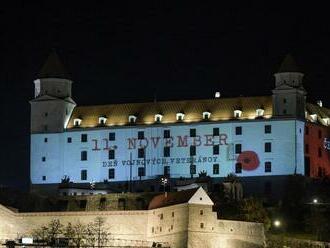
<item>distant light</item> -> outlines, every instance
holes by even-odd
[[[314,204],[317,204],[318,203],[318,199],[314,198],[313,201]]]
[[[274,223],[275,228],[276,227],[280,227],[281,226],[281,222],[279,220],[275,220]]]
[[[221,94],[220,96],[220,92],[216,92],[215,94],[215,98],[220,98]]]
[[[323,107],[323,104],[321,100],[319,100],[318,99],[317,104],[319,107]]]

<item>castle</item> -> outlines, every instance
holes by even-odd
[[[270,96],[222,98],[217,95],[214,99],[172,101],[81,106],[76,104],[71,94],[72,83],[57,55],[53,53],[49,57],[35,82],[35,97],[31,102],[31,176],[32,190],[55,191],[63,181],[71,181],[71,185],[96,185],[105,183],[122,189],[133,183],[143,185],[143,190],[157,191],[160,184],[159,178],[167,177],[169,183],[175,184],[175,180],[181,178],[195,178],[202,172],[207,174],[215,182],[233,173],[247,182],[260,184],[255,188],[263,188],[281,182],[281,178],[295,174],[317,177],[321,177],[330,173],[329,131],[330,119],[330,110],[321,104],[306,103],[306,92],[303,86],[303,75],[290,54],[285,58],[275,76],[275,87]],[[75,189],[63,193],[76,194]]]

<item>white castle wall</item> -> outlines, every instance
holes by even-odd
[[[76,223],[78,221],[85,223],[93,221],[96,217],[101,216],[105,218],[106,222],[105,224],[111,234],[112,239],[140,240],[135,245],[139,243],[166,242],[173,248],[196,247],[206,247],[210,248],[215,247],[231,248],[248,247],[259,247],[263,245],[265,241],[263,225],[255,223],[249,223],[236,221],[218,220],[210,205],[190,204],[186,203],[152,210],[138,211],[112,211],[90,212],[60,212],[38,213],[14,213],[0,205],[0,242],[4,242],[7,239],[14,239],[20,237],[29,235],[32,229],[37,228],[48,223],[53,219],[58,219],[64,224],[68,222]],[[203,215],[200,215],[200,210],[203,210]],[[200,223],[205,223],[202,229]]]
[[[33,184],[59,183],[66,174],[72,181],[79,182],[102,181],[106,178],[110,181],[126,181],[130,179],[138,180],[138,167],[143,167],[146,160],[146,176],[141,179],[151,178],[157,175],[162,175],[164,165],[170,165],[171,177],[190,177],[190,161],[189,146],[194,143],[199,144],[199,138],[189,138],[189,128],[196,128],[196,132],[201,138],[201,146],[197,146],[194,164],[196,164],[196,172],[194,176],[198,176],[198,172],[205,170],[211,177],[224,177],[231,173],[235,173],[235,167],[237,155],[234,154],[234,144],[242,144],[242,151],[252,151],[256,153],[260,161],[260,166],[253,170],[243,170],[239,176],[289,175],[296,172],[304,174],[303,145],[304,122],[293,120],[258,120],[254,121],[247,121],[211,123],[159,125],[99,128],[91,129],[71,129],[63,133],[43,134],[31,134],[31,179]],[[147,143],[145,160],[138,157],[138,148],[143,146]],[[172,145],[171,156],[167,158],[163,158],[163,147]],[[137,139],[138,131],[144,131],[145,140],[136,140],[135,148],[129,141],[133,142],[133,138]],[[264,152],[264,142],[272,142],[272,152],[268,153]],[[115,160],[108,160],[108,149],[112,149],[115,146]],[[267,160],[272,162],[272,172],[265,172],[264,164]],[[213,143],[218,145],[220,141],[220,155],[213,155]],[[115,179],[108,179],[108,168],[115,168]],[[163,133],[164,129],[169,129],[172,139],[163,139]],[[187,146],[178,146],[180,136],[182,140],[185,135],[187,136]],[[84,169],[88,171],[87,181],[82,181],[80,173]],[[213,128],[219,128],[222,140],[218,137],[213,137]],[[220,170],[218,175],[213,174],[213,164],[219,164]],[[271,125],[273,131],[269,134],[265,134],[264,129],[265,125]],[[81,153],[86,149],[88,157],[87,161],[81,161]],[[242,135],[235,135],[235,126],[242,126]],[[116,141],[108,141],[110,132],[116,132]],[[81,134],[88,134],[88,143],[81,142]],[[132,164],[132,175],[130,175],[130,160]],[[68,136],[72,139],[72,143],[67,143]],[[42,163],[42,157],[46,157],[46,161]],[[42,176],[46,176],[46,180],[42,180]],[[43,141],[47,137],[47,144]]]

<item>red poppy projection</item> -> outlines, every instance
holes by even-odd
[[[254,170],[259,166],[260,162],[257,154],[253,151],[244,151],[238,156],[237,161],[239,163],[241,163],[243,171],[244,170],[249,170],[247,171]]]

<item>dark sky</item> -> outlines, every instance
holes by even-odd
[[[0,57],[1,129],[0,184],[25,186],[29,183],[29,101],[33,96],[33,81],[51,50],[55,48],[74,79],[73,98],[79,105],[124,102],[145,101],[152,100],[156,91],[158,100],[166,99],[201,98],[213,97],[214,92],[218,90],[225,96],[271,94],[274,83],[272,74],[277,70],[282,59],[287,53],[291,53],[296,59],[305,75],[305,84],[310,102],[321,98],[329,108],[330,32],[330,24],[326,7],[305,5],[301,2],[291,4],[278,2],[273,5],[266,1],[262,4],[229,4],[233,1],[199,1],[201,4],[194,4],[190,1],[94,1],[65,1],[45,1],[41,3],[15,2],[0,3]]]

